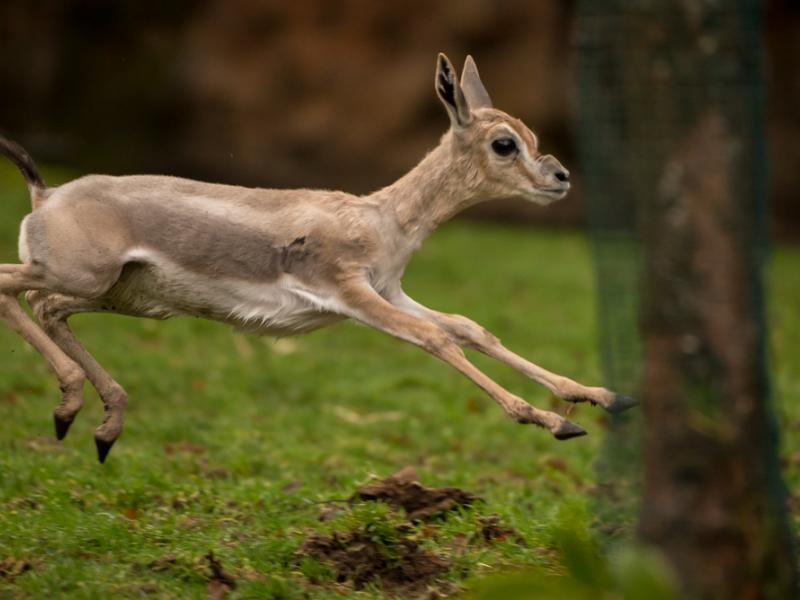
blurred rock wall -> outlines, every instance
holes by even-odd
[[[94,0],[4,0],[0,7],[0,127],[25,143],[37,157],[97,172],[163,172],[250,185],[329,187],[364,193],[390,182],[417,162],[447,126],[447,119],[433,92],[433,70],[437,51],[446,51],[458,64],[472,52],[497,106],[521,118],[539,134],[545,151],[555,154],[576,173],[576,189],[568,199],[545,210],[504,201],[481,207],[478,214],[573,224],[581,221],[580,170],[576,164],[572,133],[573,97],[573,3],[556,0],[408,0],[401,2],[295,0],[173,0],[164,3]],[[773,149],[777,225],[800,227],[795,191],[800,187],[800,137],[798,57],[800,53],[800,10],[788,0],[774,0],[770,6],[768,36],[773,104],[769,125]]]

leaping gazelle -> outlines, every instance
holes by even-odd
[[[537,366],[504,347],[496,337],[466,317],[430,310],[406,296],[400,281],[410,257],[439,224],[471,205],[497,198],[518,197],[543,205],[564,197],[570,188],[568,171],[552,156],[539,153],[537,137],[520,121],[493,107],[471,57],[467,57],[460,83],[447,56],[439,54],[434,87],[449,116],[451,125],[438,144],[418,165],[392,185],[363,197],[336,191],[255,189],[206,183],[166,176],[85,176],[58,187],[48,189],[29,155],[19,145],[0,137],[0,151],[20,168],[30,189],[33,211],[22,221],[18,251],[22,264],[0,265],[0,317],[44,356],[59,380],[63,398],[54,413],[57,438],[63,438],[81,406],[85,377],[95,386],[105,406],[105,418],[94,434],[101,463],[122,430],[127,394],[76,339],[66,318],[80,312],[109,312],[162,319],[179,315],[200,316],[266,334],[294,335],[350,318],[416,345],[450,365],[477,384],[517,422],[544,427],[561,440],[586,434],[585,430],[556,413],[540,410],[501,387],[466,359],[461,346],[471,347],[511,366],[567,401],[596,403],[612,413],[631,407],[635,401],[600,387],[588,387]],[[24,291],[41,328],[23,310],[16,297]]]

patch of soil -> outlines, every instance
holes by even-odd
[[[196,573],[200,572],[207,581],[206,598],[214,600],[220,600],[226,598],[229,592],[236,588],[236,582],[233,576],[224,569],[220,560],[210,551],[205,555],[194,560],[182,559],[173,554],[168,554],[145,565],[147,569],[155,572]]]
[[[18,576],[32,568],[32,565],[27,561],[16,559],[12,557],[10,557],[0,560],[0,579],[3,579],[9,582],[13,582]]]
[[[331,506],[324,506],[320,511],[318,515],[318,521],[323,522],[329,521],[337,517],[342,512],[340,508],[335,507]]]
[[[27,497],[17,497],[9,502],[6,506],[10,509],[21,509],[38,510],[42,508],[42,505],[34,499]]]
[[[155,595],[160,593],[160,589],[158,585],[154,583],[143,583],[139,584],[129,584],[118,586],[113,588],[113,594],[121,596],[133,596],[135,597],[151,595]]]
[[[164,445],[164,452],[168,455],[180,454],[180,453],[197,455],[206,453],[207,449],[205,447],[190,441],[182,441],[178,442],[171,442]]]
[[[152,561],[146,565],[147,568],[156,572],[163,572],[169,570],[178,564],[178,557],[172,554],[170,554]]]
[[[413,467],[407,467],[393,475],[379,481],[363,486],[357,490],[350,500],[381,501],[396,508],[402,508],[411,522],[425,521],[462,506],[467,506],[482,499],[469,492],[455,487],[431,488],[422,485],[418,480],[417,473]]]
[[[203,473],[206,478],[214,480],[218,480],[227,479],[231,476],[227,469],[219,467],[215,468],[208,467],[207,465],[203,465]]]
[[[214,556],[213,552],[210,552],[204,557],[208,563],[210,573],[208,578],[207,591],[207,597],[210,600],[220,600],[226,597],[228,593],[236,587],[236,583],[233,577],[223,569],[221,562]]]
[[[47,436],[40,436],[27,440],[25,444],[28,449],[49,453],[57,453],[63,451],[63,446],[55,437]]]
[[[482,541],[486,543],[490,543],[501,542],[512,538],[516,543],[522,546],[526,545],[524,540],[518,532],[511,528],[505,526],[501,523],[499,515],[494,514],[479,518],[480,529],[475,535],[473,541]]]
[[[184,496],[180,494],[174,498],[171,502],[171,507],[176,510],[181,510],[186,508],[190,505],[196,502],[200,497],[200,493],[196,491],[188,496]]]
[[[397,526],[397,541],[388,549],[376,543],[370,534],[361,528],[344,533],[335,532],[329,536],[315,534],[308,538],[297,553],[297,559],[309,557],[331,565],[338,583],[351,582],[356,589],[361,589],[371,582],[378,582],[387,590],[403,589],[403,597],[414,595],[414,590],[423,590],[439,576],[446,572],[449,566],[448,561],[421,548],[416,541],[407,537],[411,528],[407,526]]]

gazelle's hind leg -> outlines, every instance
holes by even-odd
[[[72,359],[41,329],[35,323],[22,308],[16,296],[23,291],[42,289],[44,285],[42,274],[39,268],[34,265],[0,265],[0,318],[22,337],[45,358],[58,379],[63,397],[54,412],[57,439],[63,439],[76,415],[82,406],[82,393],[85,376],[83,369]]]
[[[66,318],[77,313],[102,311],[102,306],[99,301],[39,291],[28,292],[26,297],[44,330],[68,356],[78,363],[102,399],[105,410],[105,417],[102,424],[95,430],[95,439],[100,463],[104,461],[113,444],[122,432],[124,415],[128,397],[126,391],[108,373],[84,347],[69,327]]]

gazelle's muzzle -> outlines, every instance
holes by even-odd
[[[569,172],[553,155],[545,155],[538,160],[540,183],[540,187],[543,191],[560,192],[565,192],[570,189],[569,176]]]

